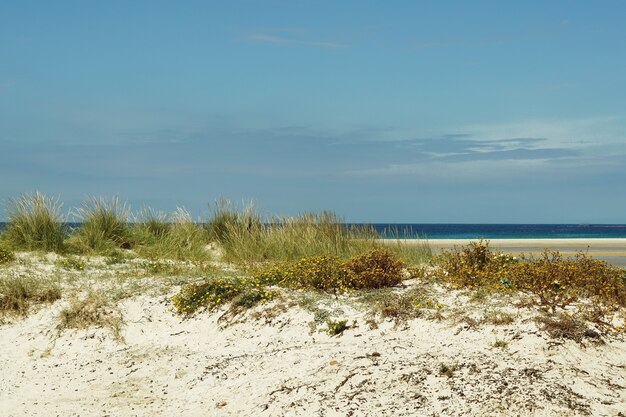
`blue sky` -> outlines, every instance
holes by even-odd
[[[626,5],[623,1],[522,1],[235,1],[58,1],[3,1],[0,6],[0,200],[36,190],[62,198],[67,209],[80,204],[87,195],[120,196],[138,210],[144,204],[169,212],[182,205],[197,215],[207,212],[207,204],[222,196],[238,202],[252,200],[265,212],[290,215],[305,211],[333,210],[349,221],[389,222],[626,223],[626,52],[624,48]]]

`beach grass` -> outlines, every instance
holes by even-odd
[[[183,208],[179,208],[169,216],[163,213],[156,213],[149,209],[144,210],[143,215],[135,225],[132,231],[135,236],[135,241],[140,242],[134,246],[138,255],[152,259],[162,259],[160,258],[183,260],[208,260],[212,257],[206,248],[209,242],[209,231],[194,222],[189,212]]]
[[[50,280],[27,276],[20,276],[16,277],[6,276],[0,277],[0,314],[9,314],[26,315],[31,307],[40,304],[53,302],[61,298],[62,294],[60,286],[56,283]]]
[[[120,201],[118,197],[108,199],[92,196],[87,198],[83,205],[75,210],[75,215],[81,220],[81,225],[73,235],[72,244],[78,251],[95,252],[115,248],[121,248],[130,249],[134,244],[130,224],[130,210],[127,204]]]
[[[65,235],[62,224],[65,218],[61,215],[62,204],[58,200],[36,191],[31,194],[24,194],[16,198],[10,199],[7,208],[7,216],[8,224],[2,236],[7,246],[20,250],[62,251]]]
[[[264,222],[259,212],[250,205],[238,210],[225,200],[219,200],[216,205],[213,215],[208,224],[209,236],[218,242],[225,252],[224,260],[240,264],[270,261],[293,261],[308,256],[320,256],[325,255],[346,258],[383,246],[375,230],[367,226],[349,226],[335,213],[328,211],[317,213],[306,213],[291,217],[274,216]],[[385,247],[410,262],[420,262],[428,259],[432,254],[426,241],[418,245],[413,245],[398,241]]]

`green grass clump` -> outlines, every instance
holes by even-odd
[[[332,212],[308,213],[293,217],[284,217],[274,216],[268,222],[263,222],[259,213],[251,206],[238,210],[225,200],[219,200],[208,226],[210,238],[219,243],[225,253],[225,260],[241,264],[269,261],[279,262],[286,261],[295,261],[308,256],[334,256],[346,258],[383,244],[376,241],[378,236],[370,227],[347,227],[338,216]]]
[[[31,306],[43,303],[51,303],[61,298],[61,289],[57,284],[35,278],[27,277],[22,277],[12,278],[4,277],[0,279],[0,313],[12,313],[21,315],[25,315]]]
[[[0,247],[0,264],[4,264],[9,263],[15,260],[15,256],[13,252],[12,251],[1,246]]]
[[[205,248],[209,241],[208,232],[193,221],[189,212],[179,207],[169,218],[162,214],[158,216],[152,215],[144,218],[136,227],[143,238],[142,243],[135,248],[139,254],[153,259],[164,258],[182,260],[205,260],[209,259],[209,253]]]
[[[130,211],[126,205],[121,203],[117,197],[114,197],[110,200],[94,197],[89,197],[82,207],[77,209],[76,213],[82,224],[75,234],[76,242],[80,249],[98,252],[116,247],[120,248],[129,249],[133,246],[134,241],[130,230],[129,221]]]
[[[3,238],[9,246],[18,249],[30,250],[59,251],[63,249],[64,233],[62,223],[62,218],[60,213],[62,206],[59,202],[36,191],[34,194],[26,194],[14,199],[9,200],[7,216],[8,222],[7,228],[3,234]]]

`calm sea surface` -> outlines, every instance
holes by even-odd
[[[587,225],[563,224],[401,224],[377,223],[372,225],[383,237],[394,238],[414,238],[418,237],[432,239],[523,239],[556,238],[626,238],[626,224],[591,224]],[[0,231],[5,227],[5,223],[0,222]],[[79,224],[71,224],[70,227],[75,227]],[[361,226],[364,224],[349,224]]]
[[[430,239],[476,239],[480,238],[491,239],[528,239],[551,238],[626,238],[626,225],[622,224],[608,225],[609,224],[595,225],[551,224],[373,224],[377,231],[386,237],[412,238],[419,237],[426,237]]]

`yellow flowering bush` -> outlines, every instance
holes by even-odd
[[[279,295],[279,292],[268,290],[257,281],[240,278],[218,277],[203,282],[190,284],[185,286],[173,297],[172,302],[176,313],[182,315],[188,315],[192,314],[200,308],[205,307],[211,310],[221,305],[232,301],[236,302],[238,306],[249,308],[257,304],[268,301]]]
[[[521,258],[525,262],[520,262],[511,272],[511,276],[519,289],[529,291],[537,296],[540,305],[547,306],[553,310],[557,307],[563,308],[572,303],[584,298],[591,301],[593,309],[599,312],[626,306],[626,276],[624,270],[611,266],[605,261],[594,259],[582,252],[577,253],[574,258],[563,258],[559,251],[545,251],[540,258]]]
[[[335,256],[322,255],[305,257],[295,263],[287,263],[265,269],[255,275],[257,281],[266,285],[275,285],[296,288],[309,288],[334,293],[339,293],[354,289],[374,289],[398,285],[402,280],[403,261],[399,260],[388,250],[374,249],[362,255],[354,257],[347,261]]]
[[[355,289],[372,289],[388,287],[397,285],[401,283],[403,279],[402,273],[404,265],[403,261],[396,258],[390,251],[383,249],[374,249],[362,255],[356,256],[344,264],[350,278],[349,287]]]
[[[503,254],[489,251],[488,242],[471,242],[467,247],[452,251],[444,256],[442,264],[443,271],[441,278],[458,288],[479,288],[497,290],[519,290],[534,295],[536,303],[553,311],[579,302],[589,318],[599,323],[612,312],[626,308],[626,271],[610,265],[605,261],[594,259],[582,252],[577,253],[574,258],[565,258],[557,251],[545,251],[539,258],[521,256],[519,260]]]
[[[470,244],[460,249],[455,249],[450,252],[445,252],[442,258],[442,265],[445,272],[445,280],[449,282],[458,288],[493,287],[504,289],[512,288],[512,283],[508,275],[512,266],[518,263],[517,259],[498,252],[494,252],[489,249],[489,242],[481,240],[478,242],[470,242]]]

